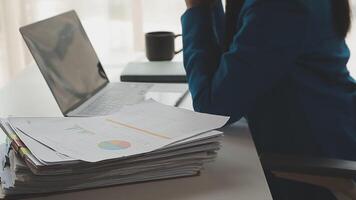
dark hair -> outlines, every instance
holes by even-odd
[[[351,27],[351,10],[349,0],[332,0],[332,7],[334,18],[334,24],[335,30],[340,37],[345,38],[346,38],[347,35]]]
[[[341,37],[344,38],[346,37],[351,27],[351,10],[349,0],[332,0],[332,10],[334,17],[334,25],[336,33]],[[236,30],[237,20],[237,16],[241,9],[243,5],[245,0],[226,0],[226,13],[225,36],[225,41],[224,46],[226,51],[227,51],[233,39]]]
[[[227,51],[232,41],[236,30],[237,20],[238,15],[244,3],[244,0],[226,0],[226,4],[225,31],[225,40],[224,45],[225,51]]]

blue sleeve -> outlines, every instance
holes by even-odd
[[[295,1],[275,0],[269,1],[259,1],[242,12],[239,27],[229,51],[224,53],[220,50],[214,30],[212,10],[208,7],[195,7],[186,11],[182,18],[184,57],[184,65],[186,70],[190,91],[192,95],[194,109],[197,111],[231,116],[232,121],[238,120],[250,112],[256,100],[286,78],[295,66],[296,59],[302,50],[306,31],[307,15],[306,9]]]
[[[213,8],[212,9],[212,18],[213,30],[218,43],[221,49],[225,48],[224,47],[224,43],[225,25],[225,15],[222,3],[222,0],[216,0],[216,1]]]

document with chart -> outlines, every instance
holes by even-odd
[[[56,118],[38,118],[34,117],[18,118],[0,118],[0,129],[8,138],[8,144],[0,147],[0,176],[1,180],[0,197],[16,197],[26,195],[85,189],[107,186],[196,175],[202,170],[204,164],[215,160],[224,133],[215,130],[225,125],[229,118],[228,117],[204,114],[165,105],[150,100],[139,104],[126,106],[118,112],[112,115],[96,117]],[[84,181],[90,178],[90,182]],[[46,191],[41,190],[45,187]]]
[[[10,123],[20,131],[19,137],[27,136],[39,142],[60,153],[79,160],[90,162],[95,162],[149,152],[178,141],[184,138],[188,138],[207,131],[221,127],[228,121],[227,117],[216,116],[196,113],[191,111],[179,110],[173,107],[162,105],[152,101],[125,107],[119,114],[101,117],[81,118],[9,118]]]

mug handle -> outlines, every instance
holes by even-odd
[[[173,52],[176,54],[177,54],[183,51],[183,49],[180,49],[180,50]],[[183,34],[178,34],[174,36],[175,40],[177,37],[181,37],[182,35]]]

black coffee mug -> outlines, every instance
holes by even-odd
[[[151,32],[145,34],[146,52],[147,59],[150,61],[168,61],[172,60],[174,56],[182,51],[182,49],[178,51],[175,51],[175,38],[176,38],[182,35],[180,34],[176,35],[172,32]]]

